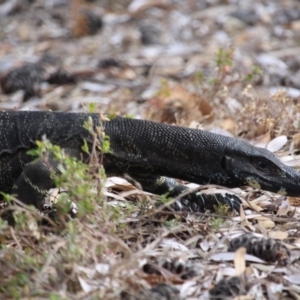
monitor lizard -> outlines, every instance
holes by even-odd
[[[231,209],[239,210],[241,201],[237,196],[226,193],[206,194],[194,191],[187,194],[188,188],[174,180],[179,179],[200,184],[216,184],[228,187],[248,186],[290,196],[300,196],[300,174],[290,167],[285,165],[273,154],[267,150],[255,147],[241,140],[204,131],[143,120],[118,117],[102,121],[99,114],[31,111],[0,112],[0,192],[14,194],[19,200],[28,205],[34,205],[41,210],[48,190],[53,187],[52,172],[59,172],[58,163],[51,155],[46,162],[42,157],[38,158],[31,156],[26,152],[36,147],[36,141],[42,139],[44,135],[52,143],[61,147],[69,155],[88,163],[91,156],[82,150],[83,139],[91,146],[93,142],[92,133],[83,126],[88,119],[92,121],[93,132],[97,132],[98,126],[102,126],[110,142],[110,152],[102,154],[99,150],[99,155],[103,155],[103,165],[108,176],[113,175],[123,176],[127,175],[140,183],[144,190],[158,194],[167,194],[171,197],[176,197],[186,193],[175,205],[175,209],[187,209],[191,211],[202,211],[220,202],[228,204]]]

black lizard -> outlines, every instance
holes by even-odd
[[[142,120],[117,117],[109,121],[99,122],[99,114],[46,112],[0,112],[0,192],[15,194],[17,198],[26,204],[31,204],[41,209],[47,192],[54,185],[51,176],[51,171],[58,172],[58,164],[53,157],[49,156],[47,162],[42,159],[33,157],[26,152],[36,146],[36,141],[45,136],[54,144],[59,145],[68,154],[88,163],[90,156],[82,150],[83,140],[87,141],[90,146],[93,141],[91,134],[83,125],[90,118],[93,123],[93,131],[101,124],[110,140],[110,152],[104,155],[103,165],[108,175],[112,174],[121,176],[125,174],[138,181],[145,190],[159,194],[167,193],[171,196],[178,196],[188,188],[178,184],[173,178],[185,180],[201,184],[211,183],[229,187],[250,186],[290,196],[300,196],[300,174],[293,169],[283,164],[269,151],[255,147],[243,141],[203,131]],[[212,195],[194,192],[183,197],[180,205],[194,211],[210,208],[218,202],[225,202],[232,208],[239,210],[240,200],[236,196],[216,194]]]

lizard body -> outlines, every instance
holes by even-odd
[[[117,117],[109,121],[99,122],[99,114],[20,111],[18,112],[0,112],[0,192],[16,194],[17,198],[26,204],[32,204],[39,208],[42,207],[44,198],[48,190],[53,187],[53,182],[50,176],[51,171],[59,172],[57,163],[53,157],[46,162],[41,158],[37,159],[26,153],[36,146],[35,142],[45,137],[53,143],[64,149],[67,154],[87,162],[90,156],[82,151],[83,140],[87,141],[90,146],[93,141],[90,132],[82,126],[91,117],[94,131],[101,125],[110,141],[110,152],[104,154],[103,164],[107,174],[122,176],[126,174],[139,182],[145,190],[160,194],[169,193],[170,196],[178,196],[188,188],[178,184],[173,178],[185,180],[201,184],[211,183],[231,187],[236,187],[248,185],[281,194],[293,196],[300,196],[300,174],[293,169],[283,164],[270,152],[264,149],[257,148],[243,141],[199,130],[142,120]],[[210,195],[192,193],[183,199],[182,203],[194,210],[200,210],[222,201],[220,194]],[[237,197],[228,199],[222,199],[233,208],[238,210],[240,203]]]

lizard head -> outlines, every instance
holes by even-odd
[[[231,181],[226,184],[233,186],[238,186],[247,185],[259,189],[265,190],[284,195],[291,196],[300,196],[300,175],[297,171],[281,162],[274,154],[267,150],[255,147],[247,143],[238,140],[239,147],[226,147],[224,155],[222,159],[222,167],[228,176],[226,180]]]

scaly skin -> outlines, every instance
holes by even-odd
[[[110,140],[110,153],[104,155],[104,166],[108,175],[117,175],[122,176],[126,174],[141,183],[145,190],[160,194],[167,193],[171,196],[177,196],[186,190],[186,187],[177,184],[173,178],[185,180],[201,184],[211,183],[231,187],[238,187],[247,185],[285,195],[300,196],[300,174],[293,169],[283,164],[269,151],[254,147],[243,141],[203,131],[142,120],[130,119],[118,117],[101,123]],[[93,142],[90,134],[83,126],[90,116],[93,120],[94,130],[100,125],[99,114],[45,112],[21,112],[0,112],[0,191],[15,194],[24,203],[42,207],[45,195],[49,189],[53,187],[53,182],[50,177],[51,170],[58,171],[56,161],[50,155],[50,161],[44,162],[42,158],[36,159],[26,153],[29,149],[35,148],[35,140],[41,140],[44,135],[54,144],[59,145],[68,154],[88,163],[89,158],[81,149],[84,139],[89,143]],[[224,202],[234,209],[239,210],[240,200],[235,196],[217,194],[213,195],[207,195],[196,193],[191,193],[182,199],[181,204],[186,208],[194,211],[212,208],[213,204]]]

